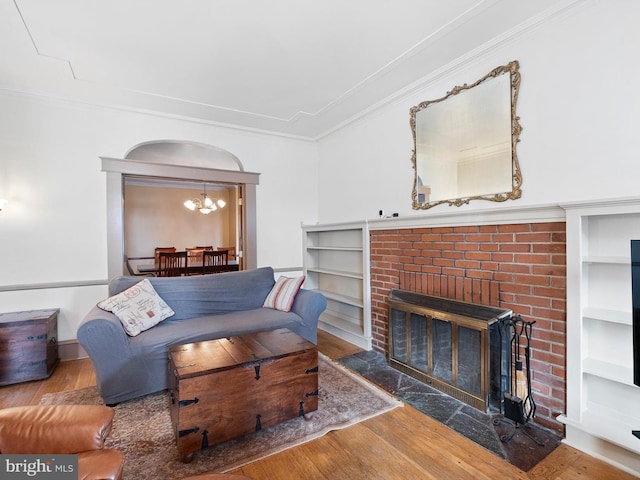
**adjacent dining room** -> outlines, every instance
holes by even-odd
[[[213,274],[242,269],[242,259],[239,246],[241,242],[241,210],[238,206],[241,193],[241,186],[134,176],[125,176],[124,181],[124,272],[129,275],[178,276]]]

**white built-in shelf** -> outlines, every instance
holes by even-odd
[[[314,289],[314,291],[321,293],[328,299],[337,301],[346,304],[354,306],[361,308],[364,306],[363,301],[357,298],[339,294],[334,293],[329,291],[323,290]]]
[[[622,365],[588,357],[583,360],[583,372],[615,382],[630,386],[633,386],[633,369],[629,366]]]
[[[327,310],[321,314],[318,327],[362,348],[369,350],[372,342],[371,327],[369,273],[369,243],[367,222],[349,222],[351,223],[303,225],[303,250],[305,282],[305,288],[321,292],[327,299]]]
[[[361,330],[360,326],[341,317],[331,313],[324,313],[322,318],[324,322],[334,327],[345,330],[353,335],[361,335]]]
[[[354,247],[336,246],[332,247],[322,246],[309,246],[308,245],[307,250],[311,251],[312,250],[316,250],[339,251],[346,251],[361,252],[364,250],[360,247]]]
[[[581,260],[585,263],[590,263],[613,264],[623,264],[630,265],[630,258],[622,256],[586,256]]]
[[[582,315],[584,319],[590,319],[632,326],[632,312],[612,309],[593,307],[587,307],[589,306],[583,308]]]
[[[575,428],[596,438],[605,440],[634,454],[640,454],[640,440],[632,435],[631,430],[640,430],[640,419],[628,416],[622,415],[618,412],[603,408],[597,405],[589,405],[582,413],[582,417],[580,421],[575,421],[563,415],[557,418],[567,425]]]
[[[347,271],[343,271],[334,269],[315,267],[306,267],[307,272],[313,272],[323,274],[352,278],[362,280],[364,275],[362,273]]]
[[[640,476],[640,440],[631,434],[631,430],[640,430],[640,390],[633,382],[633,325],[631,283],[630,239],[640,239],[640,197],[636,200],[566,204],[567,241],[567,411],[557,418],[566,425],[566,443],[593,455],[608,459],[625,470]]]

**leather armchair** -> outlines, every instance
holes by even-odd
[[[110,432],[114,413],[113,409],[105,406],[91,405],[49,405],[45,406],[28,406],[7,408],[0,410],[0,454],[78,454],[78,480],[121,480],[125,456],[118,450],[104,449],[104,441]]]
[[[242,475],[235,474],[217,473],[207,473],[183,478],[182,480],[253,480],[252,478]]]

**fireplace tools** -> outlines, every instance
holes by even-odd
[[[526,427],[529,420],[535,416],[536,406],[532,393],[531,382],[530,353],[530,344],[534,322],[523,321],[520,315],[516,315],[506,320],[511,334],[511,350],[513,369],[511,380],[510,391],[504,393],[504,418],[514,421],[514,429],[512,433],[501,437],[501,441],[505,443],[510,441],[521,425]],[[544,446],[543,442],[529,434],[524,428],[520,430],[538,445]],[[526,373],[523,369],[522,355],[523,349]],[[524,337],[524,345],[520,344]],[[495,423],[502,421],[498,419]]]

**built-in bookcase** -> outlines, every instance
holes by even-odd
[[[607,458],[627,470],[640,474],[640,441],[630,431],[640,429],[640,388],[633,384],[632,305],[630,239],[640,239],[640,199],[597,203],[565,205],[567,224],[567,412],[558,419],[566,424],[566,443],[594,455]]]
[[[369,278],[369,243],[367,222],[350,223],[303,225],[304,273],[306,277],[304,288],[318,291],[326,296],[328,307],[320,318],[318,327],[367,350],[371,350],[371,326]]]

